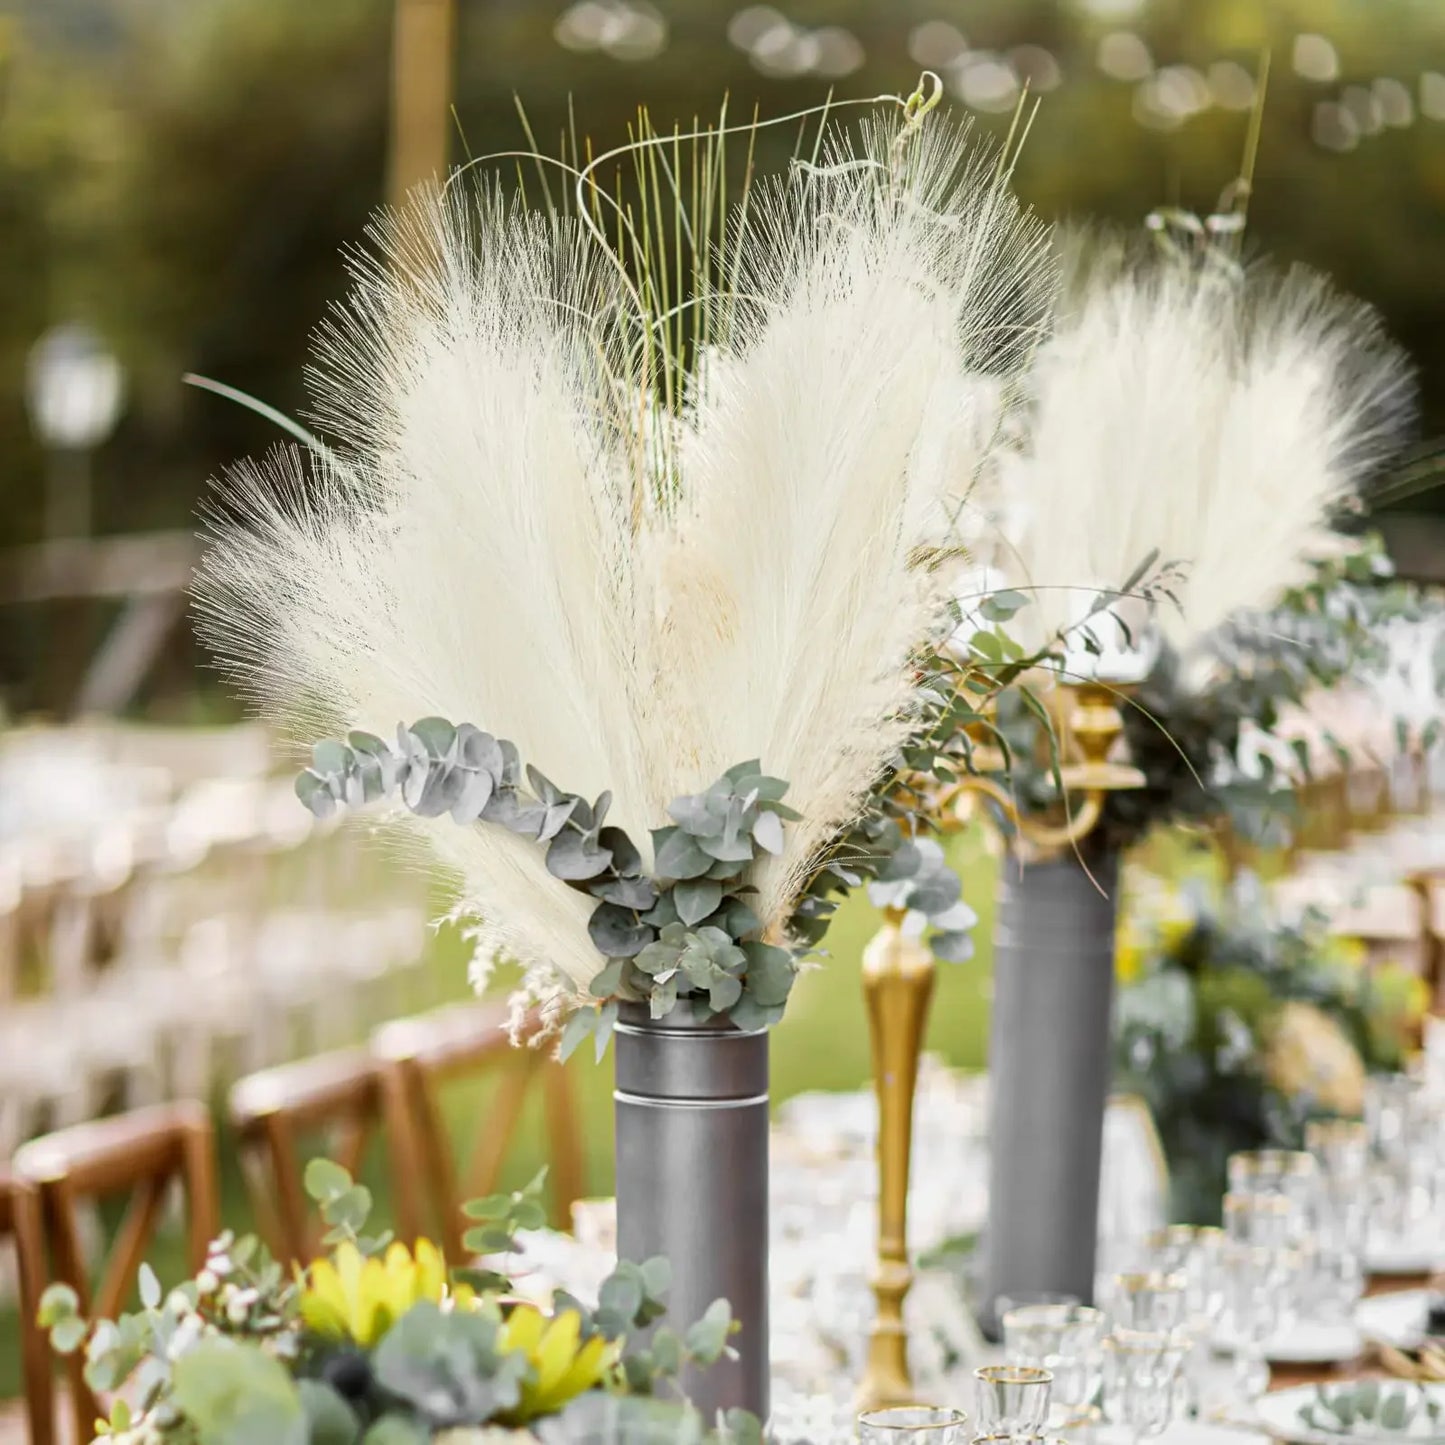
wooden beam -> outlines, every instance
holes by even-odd
[[[192,573],[202,553],[194,535],[180,531],[116,536],[97,539],[66,539],[17,548],[0,555],[0,603],[29,603],[82,598],[130,598],[184,592],[189,586]]]

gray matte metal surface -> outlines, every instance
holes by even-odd
[[[709,1420],[717,1410],[741,1406],[766,1421],[769,1407],[768,1327],[768,1035],[695,1023],[685,1007],[654,1023],[640,1006],[624,1006],[615,1034],[616,1179],[619,1257],[638,1261],[661,1254],[670,1260],[669,1323],[680,1332],[702,1315],[713,1299],[726,1298],[742,1328],[732,1341],[739,1357],[682,1380],[687,1394]]]
[[[995,928],[994,989],[990,1041],[990,1185],[981,1310],[985,1329],[994,1330],[993,1301],[1000,1294],[1043,1291],[1076,1295],[1087,1303],[1093,1294],[1103,1122],[1111,1078],[1111,1025],[1118,862],[1116,853],[1088,854],[1088,873],[1073,856],[1036,864],[1005,863],[1001,877]]]

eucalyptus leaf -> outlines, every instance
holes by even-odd
[[[595,1027],[597,1015],[595,1010],[584,1007],[576,1010],[567,1019],[558,1046],[558,1055],[560,1060],[565,1062],[571,1055],[582,1041],[592,1033]]]
[[[445,719],[437,717],[426,717],[414,723],[410,729],[411,735],[419,740],[431,756],[436,759],[443,758],[452,746],[456,736],[456,729],[452,723]]]
[[[699,923],[710,915],[717,907],[722,897],[722,884],[709,879],[699,879],[677,883],[672,891],[673,900],[681,922],[690,926]]]
[[[588,926],[589,937],[600,952],[609,958],[629,958],[637,956],[655,938],[655,932],[649,925],[639,922],[632,912],[612,903],[602,903],[590,916]]]
[[[643,865],[641,854],[623,829],[612,826],[599,828],[598,843],[612,852],[614,868],[620,877],[631,879],[641,874]]]
[[[712,866],[713,859],[692,836],[677,826],[653,831],[655,867],[660,877],[676,880],[685,880],[700,877]]]
[[[361,1422],[354,1410],[337,1392],[328,1385],[316,1380],[301,1379],[297,1386],[308,1423],[308,1445],[351,1445],[361,1434]]]
[[[761,848],[774,855],[782,854],[784,841],[782,821],[775,812],[760,812],[753,823],[752,830],[753,836]]]
[[[761,942],[752,942],[742,945],[747,961],[747,992],[756,1003],[763,1007],[780,1006],[786,1002],[796,977],[796,968],[791,955],[786,949]]]
[[[595,998],[606,998],[616,993],[621,986],[623,973],[627,962],[624,958],[611,959],[601,972],[593,978],[589,986],[589,993]]]
[[[583,834],[567,831],[556,836],[549,845],[546,856],[546,867],[553,876],[566,881],[582,881],[596,878],[611,866],[613,859],[610,851],[590,843]]]
[[[655,1020],[663,1018],[671,1011],[677,1002],[679,981],[674,973],[665,981],[655,985],[649,997],[650,1016]]]

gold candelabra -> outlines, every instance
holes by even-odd
[[[864,951],[862,975],[879,1118],[877,1152],[879,1172],[877,1254],[871,1280],[876,1306],[858,1404],[867,1409],[915,1403],[902,1308],[913,1279],[907,1248],[907,1201],[911,1163],[912,1120],[918,1068],[937,969],[930,948],[921,938],[904,933],[905,908],[886,908],[883,927]],[[1065,795],[1051,817],[1028,816],[1006,788],[987,774],[1004,769],[1004,755],[977,732],[973,736],[973,772],[938,790],[920,780],[913,793],[938,832],[947,836],[969,825],[977,802],[987,798],[1007,819],[1009,844],[1016,855],[1032,862],[1078,845],[1099,823],[1108,793],[1142,786],[1146,779],[1135,767],[1109,760],[1124,728],[1117,701],[1122,689],[1095,680],[1060,684],[1050,710],[1061,761],[1059,774]]]

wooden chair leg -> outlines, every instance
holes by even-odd
[[[397,1236],[410,1246],[423,1230],[422,1184],[423,1170],[422,1147],[419,1140],[408,1077],[404,1067],[396,1062],[385,1062],[380,1069],[381,1110],[391,1168],[391,1183]]]
[[[22,1375],[29,1425],[30,1445],[55,1445],[54,1363],[48,1341],[35,1320],[46,1274],[43,1215],[39,1196],[33,1185],[15,1183],[12,1206],[18,1268],[18,1305],[20,1317]]]
[[[306,1201],[303,1178],[298,1162],[296,1145],[289,1118],[277,1112],[263,1118],[263,1128],[270,1159],[274,1192],[273,1205],[278,1225],[279,1260],[306,1263],[309,1255]]]
[[[570,1232],[572,1204],[583,1194],[582,1160],[574,1094],[565,1066],[548,1058],[541,1066],[544,1103],[549,1138],[552,1221],[555,1228]]]
[[[204,1267],[210,1245],[221,1229],[214,1126],[209,1110],[197,1104],[192,1115],[184,1122],[182,1135],[183,1171],[188,1199],[189,1217],[187,1234],[190,1268],[196,1274]]]
[[[92,1316],[92,1299],[83,1249],[77,1228],[77,1203],[68,1180],[61,1178],[40,1185],[42,1212],[52,1246],[53,1278],[73,1288],[78,1299],[81,1313],[88,1317]],[[66,1372],[74,1421],[74,1440],[82,1441],[93,1438],[95,1422],[100,1412],[99,1404],[83,1378],[83,1360],[73,1354],[66,1361]]]

